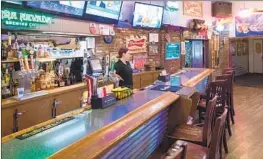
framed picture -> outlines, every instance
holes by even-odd
[[[183,14],[188,16],[199,17],[203,17],[203,3],[200,1],[183,1]]]
[[[159,51],[158,48],[158,44],[149,44],[149,55],[158,55]]]

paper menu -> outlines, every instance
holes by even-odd
[[[149,42],[159,42],[159,34],[157,33],[149,33]]]

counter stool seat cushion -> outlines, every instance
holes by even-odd
[[[198,145],[188,142],[187,143],[187,148],[186,155],[186,159],[208,159],[208,152],[209,152],[207,147],[205,147]]]
[[[173,132],[169,135],[167,136],[170,138],[182,140],[187,141],[193,142],[198,144],[202,145],[203,141],[203,128],[198,126],[183,124],[178,126],[177,126]]]

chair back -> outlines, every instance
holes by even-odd
[[[175,142],[169,149],[166,153],[166,154],[161,157],[161,159],[185,159],[186,157],[187,146],[187,142],[179,140]]]
[[[232,74],[224,74],[219,76],[218,77],[217,75],[216,80],[226,80],[226,88],[225,92],[226,90],[225,98],[227,105],[230,105],[230,95],[232,91],[232,86],[233,82],[232,84],[233,77],[232,79]]]
[[[216,96],[211,100],[209,100],[205,115],[205,117],[203,129],[203,143],[206,143],[206,145],[210,145],[209,144],[211,140],[212,132],[212,126],[213,120],[215,116],[215,109],[217,98],[217,96]]]
[[[208,153],[209,157],[209,159],[219,159],[220,157],[220,148],[221,144],[220,143],[222,138],[223,132],[225,128],[225,122],[228,110],[225,108],[223,113],[216,119],[215,126],[213,129],[211,143],[209,147]]]
[[[217,95],[217,102],[216,107],[220,108],[223,111],[226,104],[226,92],[227,84],[227,80],[218,80],[211,82],[211,94],[215,95],[213,96]]]

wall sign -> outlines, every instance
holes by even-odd
[[[12,26],[22,28],[35,28],[40,25],[44,25],[51,24],[54,17],[53,15],[44,13],[29,11],[25,10],[10,8],[2,8],[1,13],[1,15],[2,25],[8,27],[8,26]]]
[[[183,14],[185,15],[197,17],[203,17],[203,5],[201,1],[183,1]]]
[[[147,41],[147,37],[145,36],[137,37],[131,36],[127,38],[126,39],[126,46],[129,50],[130,53],[140,53],[147,52],[147,48],[146,45]]]
[[[165,60],[179,59],[180,57],[180,49],[181,43],[166,43],[166,49],[165,47],[166,53]]]
[[[263,34],[263,13],[255,13],[250,16],[245,18],[239,17],[235,17],[235,19],[236,27],[235,25],[236,35],[237,37],[246,36],[262,36]]]

